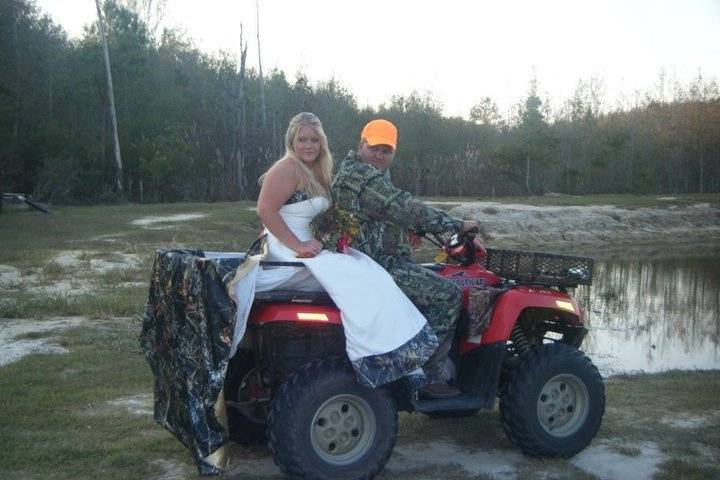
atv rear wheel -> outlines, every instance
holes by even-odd
[[[342,479],[368,480],[374,477],[386,463],[394,447],[398,425],[397,411],[391,399],[380,391],[360,385],[351,366],[347,361],[335,358],[318,360],[305,366],[284,383],[271,403],[268,426],[268,444],[276,462],[289,476],[309,479],[328,480]]]
[[[604,384],[597,369],[581,351],[561,343],[539,345],[523,355],[520,365],[511,371],[505,388],[501,395],[500,410],[503,427],[510,440],[526,454],[533,456],[568,457],[576,454],[588,445],[599,429],[604,412],[605,404]]]
[[[224,389],[226,400],[226,406],[230,439],[234,442],[243,445],[249,445],[264,444],[266,440],[267,411],[267,402],[264,398],[269,397],[269,393],[264,390],[260,376],[255,367],[255,363],[250,352],[240,351],[232,360],[227,372]]]

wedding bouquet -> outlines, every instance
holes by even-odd
[[[347,253],[350,244],[353,238],[359,234],[359,222],[355,213],[335,206],[333,205],[320,215],[313,220],[313,232],[316,238],[322,242],[325,249],[342,253]]]

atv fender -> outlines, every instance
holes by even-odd
[[[574,320],[572,323],[578,326],[584,324],[584,313],[575,300],[564,292],[527,287],[520,287],[508,291],[499,297],[495,305],[489,328],[482,335],[480,344],[489,344],[510,339],[511,332],[522,311],[528,308],[542,308],[559,311],[565,316]]]

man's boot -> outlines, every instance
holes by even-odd
[[[445,383],[432,383],[424,386],[418,391],[419,398],[439,399],[452,398],[461,395],[462,392],[458,389]]]

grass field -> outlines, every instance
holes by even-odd
[[[53,214],[5,209],[0,218],[0,346],[4,353],[23,346],[36,353],[0,365],[0,404],[3,408],[0,426],[0,479],[176,479],[197,477],[190,454],[169,434],[152,421],[152,376],[139,348],[138,334],[154,252],[160,246],[191,247],[218,250],[244,251],[256,236],[259,226],[250,202],[205,204],[137,205],[56,208]],[[397,449],[380,478],[612,478],[601,466],[626,463],[658,478],[720,478],[720,372],[712,371],[610,378],[607,382],[607,412],[599,435],[588,450],[572,460],[536,460],[523,457],[509,444],[502,431],[497,411],[480,413],[468,419],[438,421],[419,415],[402,415]],[[233,468],[225,478],[281,478],[265,448],[232,447]],[[429,463],[415,457],[425,452],[434,460]],[[454,454],[444,456],[446,445]]]

